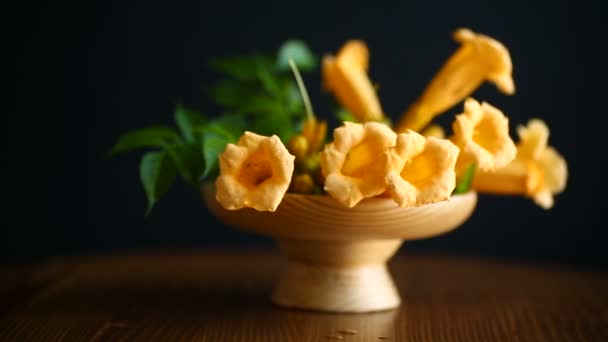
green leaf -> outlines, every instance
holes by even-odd
[[[253,56],[241,56],[233,57],[215,58],[210,61],[208,65],[210,69],[226,74],[228,76],[241,80],[255,80],[257,77],[257,69],[261,63],[264,65],[272,65],[271,60],[267,57],[260,55],[255,55]]]
[[[207,120],[202,113],[185,108],[182,104],[178,104],[175,109],[174,116],[177,126],[187,142],[192,143],[197,141],[196,129],[201,126],[205,124]]]
[[[175,141],[179,139],[178,134],[171,128],[160,126],[155,127],[149,127],[136,130],[127,133],[121,136],[111,150],[107,154],[108,158],[116,156],[118,154],[141,148],[161,147],[166,143]]]
[[[470,190],[476,169],[476,163],[471,163],[467,168],[461,177],[457,180],[457,184],[452,194],[460,194],[468,192]]]
[[[289,40],[284,42],[280,48],[277,55],[276,66],[277,70],[284,72],[290,71],[289,58],[292,58],[300,71],[311,71],[315,69],[317,65],[317,60],[315,56],[305,43],[300,40]]]
[[[357,118],[350,112],[347,110],[343,108],[339,108],[335,113],[336,116],[340,121],[345,122],[359,122]]]
[[[224,80],[209,88],[208,94],[216,104],[229,110],[245,113],[262,113],[269,110],[277,110],[277,108],[282,108],[282,102],[281,100],[283,91],[274,76],[262,71],[258,76],[260,77],[255,87],[244,83],[231,80]],[[265,79],[265,84],[260,80]]]
[[[222,80],[210,87],[207,91],[208,96],[218,105],[232,109],[237,109],[243,102],[254,94],[254,90],[250,86],[245,83],[233,80]]]
[[[292,115],[298,115],[305,116],[306,114],[303,101],[298,87],[296,83],[292,78],[288,80],[284,80],[283,79],[284,83],[282,87],[284,92],[283,96],[286,104],[285,107],[288,113]]]
[[[223,152],[227,144],[230,142],[227,136],[221,135],[214,132],[205,132],[203,138],[203,146],[202,151],[205,163],[204,168],[201,179],[205,179],[209,176],[217,172],[219,163],[218,158],[219,154]]]
[[[257,77],[260,82],[265,90],[275,98],[281,98],[281,88],[279,83],[279,79],[272,73],[272,68],[266,65],[261,61],[259,61],[257,67]]]
[[[202,132],[212,132],[219,135],[224,136],[227,140],[231,142],[235,142],[242,134],[245,130],[247,126],[247,122],[243,116],[243,115],[232,113],[228,114],[224,114],[208,123],[204,128]]]
[[[148,215],[156,203],[169,189],[176,175],[176,170],[166,152],[162,151],[158,151],[154,152],[149,152],[144,155],[140,164],[140,176],[147,198],[148,204],[146,213],[146,217]]]
[[[204,163],[204,168],[202,173],[201,180],[207,178],[218,170],[218,157],[228,143],[233,143],[237,141],[246,129],[247,123],[245,119],[242,115],[234,114],[223,114],[218,118],[210,122],[205,128],[203,132],[203,144],[202,148]]]
[[[278,112],[283,110],[283,109],[279,101],[276,100],[276,99],[264,94],[256,95],[251,97],[239,107],[239,110],[245,113],[260,114],[265,114],[271,112]]]
[[[257,117],[253,124],[252,129],[255,133],[267,136],[275,134],[286,144],[295,133],[296,129],[291,117],[279,112],[271,112]]]
[[[204,165],[203,157],[198,144],[191,143],[193,144],[180,144],[166,145],[165,150],[182,177],[189,185],[197,186],[200,177],[203,171]]]

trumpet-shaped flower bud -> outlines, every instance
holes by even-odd
[[[322,72],[324,85],[326,89],[332,92],[337,99],[339,103],[343,106],[361,121],[380,121],[383,117],[382,109],[375,90],[367,74],[369,59],[369,52],[365,42],[358,40],[350,40],[341,48],[336,57],[330,56],[324,56],[322,64]]]
[[[326,137],[327,131],[327,121],[318,121],[314,118],[310,118],[305,121],[302,128],[302,134],[308,142],[309,150],[308,154],[312,154],[319,151]]]
[[[298,193],[304,193],[304,194],[313,192],[315,188],[315,184],[313,179],[311,175],[306,173],[294,175],[291,187],[291,191]]]
[[[450,138],[461,150],[456,167],[457,172],[465,168],[473,162],[477,164],[478,168],[482,170],[493,170],[504,166],[513,160],[516,154],[515,144],[509,135],[509,130],[508,119],[501,111],[487,103],[480,104],[475,100],[470,98],[465,101],[464,112],[456,116],[456,119],[453,125],[454,135]]]
[[[514,194],[523,195],[531,198],[540,206],[545,209],[551,208],[554,203],[553,195],[563,192],[567,181],[567,164],[564,158],[553,148],[548,146],[549,130],[543,121],[536,119],[531,119],[526,127],[522,126],[517,127],[520,140],[517,146],[517,157],[508,165],[493,172],[477,171],[473,181],[473,188],[481,192],[500,194]]]
[[[432,137],[426,138],[415,132],[409,131],[398,135],[396,145],[384,154],[391,168],[385,178],[390,193],[397,204],[402,207],[414,206],[438,202],[448,199],[455,187],[455,174],[454,167],[460,150],[451,141]]]
[[[376,196],[383,193],[386,189],[386,184],[384,178],[389,169],[388,161],[382,156],[387,149],[395,144],[396,134],[387,126],[381,123],[371,122],[363,124],[345,122],[344,125],[334,130],[334,141],[326,146],[321,153],[321,168],[325,181],[324,190],[341,203],[348,207],[352,207],[365,198]]]
[[[454,34],[454,39],[461,44],[460,48],[451,56],[427,86],[422,95],[404,114],[396,127],[397,132],[402,132],[408,129],[419,131],[423,129],[436,115],[440,114],[458,103],[475,91],[483,82],[487,80],[495,84],[500,91],[510,95],[516,91],[512,77],[512,62],[508,51],[504,45],[490,37],[475,33],[467,29],[459,29]]]
[[[296,158],[301,159],[305,158],[308,154],[310,149],[309,148],[309,143],[306,137],[302,134],[298,134],[293,136],[288,143],[288,151],[293,154]]]
[[[229,210],[233,210],[245,207],[250,207],[260,211],[275,211],[282,199],[289,186],[294,168],[294,156],[289,153],[279,138],[275,135],[268,137],[263,136],[247,131],[242,135],[237,144],[228,144],[223,153],[219,156],[220,174],[216,181],[216,198],[223,207]]]

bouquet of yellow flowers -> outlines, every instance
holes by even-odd
[[[358,40],[347,41],[335,55],[325,55],[319,64],[315,56],[303,42],[295,40],[286,41],[275,55],[254,54],[249,56],[214,59],[208,65],[225,77],[207,89],[209,97],[226,112],[211,118],[178,104],[174,115],[180,132],[168,127],[149,127],[124,134],[112,149],[112,155],[138,148],[158,148],[145,154],[141,162],[140,173],[150,209],[167,190],[178,173],[188,182],[198,188],[203,183],[215,182],[216,200],[226,209],[233,210],[248,207],[261,211],[275,211],[287,192],[329,195],[346,207],[353,207],[366,198],[381,196],[390,197],[400,207],[418,206],[448,200],[452,194],[465,193],[472,189],[481,193],[522,195],[531,198],[544,209],[552,208],[554,195],[564,190],[567,177],[567,163],[556,150],[548,145],[549,129],[541,119],[531,119],[526,126],[517,126],[518,143],[511,138],[508,118],[501,110],[486,102],[480,102],[470,96],[484,81],[492,82],[505,95],[515,94],[511,58],[506,47],[491,37],[461,28],[453,36],[460,45],[431,80],[421,95],[394,124],[383,110],[375,88],[368,74],[369,52],[365,42]],[[320,63],[323,87],[337,102],[335,114],[340,123],[329,135],[328,122],[315,116],[300,72],[313,72]],[[456,116],[449,134],[440,126],[433,123],[433,118],[462,103],[463,111]]]

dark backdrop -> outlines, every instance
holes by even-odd
[[[451,39],[451,31],[463,26],[496,37],[511,50],[517,94],[511,97],[501,95],[493,86],[484,85],[474,96],[498,106],[511,118],[512,128],[534,116],[542,117],[551,126],[551,142],[568,160],[570,175],[567,191],[557,198],[554,210],[544,211],[525,198],[482,196],[475,214],[465,225],[448,235],[407,244],[405,248],[605,267],[607,258],[604,214],[605,170],[599,164],[605,160],[605,139],[599,121],[606,113],[603,73],[605,58],[598,46],[606,43],[599,5],[579,1],[568,4],[496,2],[465,3],[457,0],[445,4],[404,2],[398,5],[383,5],[381,1],[370,1],[358,6],[350,2],[284,1],[274,3],[242,2],[207,2],[105,1],[67,3],[23,4],[9,34],[16,39],[16,88],[20,94],[16,115],[22,126],[13,142],[28,147],[28,153],[21,154],[24,180],[20,185],[22,212],[16,223],[6,222],[1,254],[3,262],[22,261],[57,255],[74,255],[159,248],[196,248],[231,245],[272,245],[271,239],[230,229],[218,223],[206,210],[196,191],[179,181],[148,217],[144,219],[145,199],[138,177],[139,153],[127,155],[106,162],[102,156],[122,132],[151,124],[172,124],[172,110],[177,100],[211,115],[216,111],[202,95],[201,86],[217,77],[204,66],[210,56],[274,50],[287,38],[303,38],[318,53],[335,51],[347,38],[363,38],[371,49],[371,77],[381,85],[379,94],[385,110],[395,119],[418,95],[440,65],[458,46]],[[328,97],[320,92],[318,75],[305,77],[318,113],[328,110]],[[445,116],[451,121],[457,107]]]

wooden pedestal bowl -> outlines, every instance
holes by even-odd
[[[261,212],[248,208],[233,211],[224,209],[215,198],[215,187],[206,185],[202,190],[204,199],[211,212],[223,222],[239,229],[269,235],[275,238],[288,260],[287,267],[273,290],[272,301],[279,306],[333,312],[366,312],[392,309],[400,305],[400,297],[386,266],[388,259],[394,255],[404,241],[427,238],[448,232],[462,224],[472,213],[478,200],[475,192],[452,196],[451,200],[412,208],[399,208],[391,198],[375,198],[365,199],[353,208],[346,208],[329,196],[321,195],[307,195],[287,193],[275,212]]]

